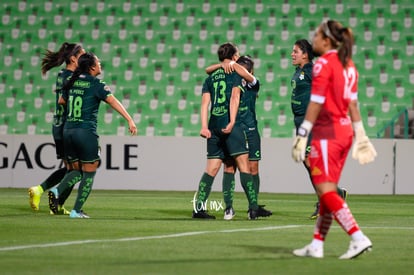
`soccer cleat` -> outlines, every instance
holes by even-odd
[[[56,214],[57,215],[70,215],[70,211],[69,211],[62,205],[58,205],[58,210]],[[55,213],[52,213],[54,212],[50,210],[50,214],[53,215],[55,215]]]
[[[224,212],[224,220],[229,220],[233,219],[234,215],[235,217],[235,212],[233,208],[231,207],[229,208],[227,208]]]
[[[312,219],[316,219],[319,215],[319,200],[315,205],[315,211],[311,214],[309,218]]]
[[[88,215],[81,210],[80,212],[75,211],[77,210],[72,210],[70,213],[69,217],[72,218],[91,218]]]
[[[32,209],[36,211],[40,210],[39,209],[40,199],[43,192],[41,186],[33,186],[28,189],[29,197],[29,203]]]
[[[206,211],[202,210],[197,212],[193,211],[192,216],[193,219],[216,219],[216,217],[208,214]]]
[[[53,188],[48,191],[49,204],[49,208],[53,214],[58,214],[59,207],[58,198],[58,192],[57,188]]]
[[[293,250],[293,254],[296,256],[301,257],[308,257],[319,258],[323,258],[323,249],[322,247],[318,248],[315,248],[310,244],[300,249],[297,249]]]
[[[259,215],[258,214],[258,210],[249,209],[248,212],[248,219],[250,220],[254,220],[258,219]]]
[[[363,236],[365,237],[361,240],[357,241],[351,240],[350,245],[347,252],[338,258],[341,259],[353,259],[365,252],[368,252],[372,250],[372,242],[367,238],[369,237]]]
[[[341,198],[342,197],[345,201],[348,195],[348,191],[344,188],[341,188],[342,194]]]
[[[270,210],[266,210],[264,207],[264,205],[259,205],[259,207],[257,211],[258,218],[259,217],[268,217],[272,215],[272,212]]]

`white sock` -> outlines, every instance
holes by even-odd
[[[311,246],[316,249],[318,249],[323,248],[324,242],[324,241],[316,239],[313,239],[311,243]]]
[[[365,236],[364,235],[361,230],[359,230],[355,232],[351,235],[352,240],[357,241],[363,240]]]

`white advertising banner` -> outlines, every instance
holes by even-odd
[[[170,190],[185,191],[196,191],[206,164],[206,144],[204,139],[196,137],[152,137],[102,136],[100,140],[102,161],[95,178],[94,189]],[[414,141],[408,140],[372,140],[378,152],[378,156],[375,162],[367,165],[361,166],[349,156],[339,184],[354,194],[414,194],[414,185],[412,184],[411,155],[414,150]],[[6,135],[0,135],[0,187],[24,188],[39,184],[44,180],[55,170],[63,166],[62,162],[56,159],[54,143],[50,136]],[[314,193],[305,169],[302,164],[294,163],[291,157],[291,149],[292,139],[262,138],[262,159],[260,163],[261,192],[282,193]],[[213,186],[214,191],[221,191],[222,171],[219,171]],[[238,175],[236,175],[236,191],[241,191]]]

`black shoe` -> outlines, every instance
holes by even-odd
[[[346,199],[348,195],[348,191],[344,188],[340,188],[342,192],[341,196],[342,198],[342,199],[346,200]]]
[[[272,212],[270,210],[266,210],[264,207],[264,205],[259,205],[257,212],[257,216],[260,217],[268,217],[272,215]]]
[[[192,216],[193,219],[216,219],[216,217],[208,214],[208,213],[203,210],[197,212],[193,211]]]
[[[254,220],[258,219],[259,215],[258,214],[258,210],[249,209],[248,212],[248,219],[250,220]]]
[[[319,200],[315,205],[315,211],[311,214],[309,218],[312,219],[316,219],[319,215]]]
[[[58,189],[54,188],[55,189],[48,192],[48,197],[49,207],[52,213],[56,215],[58,214],[59,210],[59,205],[58,207],[59,201],[55,193],[57,190]]]

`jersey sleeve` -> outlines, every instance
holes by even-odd
[[[211,93],[210,90],[210,84],[209,86],[210,81],[209,81],[210,79],[211,78],[207,77],[204,82],[202,88],[202,94],[207,93]]]
[[[96,78],[97,86],[96,93],[98,98],[102,100],[106,100],[107,97],[112,95],[111,89],[110,86],[106,85],[106,83],[97,79]]]
[[[311,96],[310,101],[322,104],[325,102],[326,95],[328,84],[329,86],[330,71],[329,64],[327,60],[321,56],[315,64],[314,63],[312,74],[313,79],[312,80],[312,85]]]

